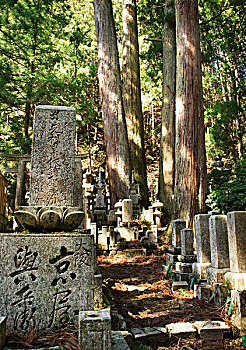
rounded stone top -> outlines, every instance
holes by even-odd
[[[118,209],[116,208],[122,208],[122,204],[123,205],[122,201],[118,201],[120,202],[116,202],[114,206],[114,208]]]
[[[36,107],[36,111],[37,109],[41,110],[39,109],[44,110],[64,110],[75,111],[75,108],[73,107],[63,106],[47,105],[39,105]]]
[[[164,206],[163,203],[158,200],[158,201],[153,204],[152,207],[155,208],[162,208]]]

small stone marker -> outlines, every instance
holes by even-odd
[[[179,219],[172,221],[172,245],[176,247],[180,247],[181,245],[181,229],[182,231],[185,227],[186,229],[186,221]]]
[[[102,309],[104,310],[84,311],[79,312],[79,343],[83,350],[111,350],[111,326],[110,309]]]
[[[192,229],[190,229],[186,228],[186,229],[181,230],[181,255],[193,255],[194,253],[194,249],[193,245],[194,241],[194,234]]]
[[[177,322],[179,323],[175,323],[167,324],[166,327],[171,337],[180,338],[195,338],[196,336],[196,330],[192,325],[191,323],[187,322]]]
[[[128,345],[121,332],[122,331],[113,331],[111,332],[112,340],[112,350],[130,350],[129,346]]]
[[[193,326],[198,330],[198,334],[200,335],[201,339],[211,340],[215,341],[216,340],[223,340],[224,336],[224,334],[229,332],[230,328],[226,323],[222,321],[217,320],[215,321],[198,321],[194,322]]]
[[[235,211],[227,214],[228,235],[229,243],[230,268],[232,272],[236,272],[245,273],[246,271],[246,241],[245,237],[246,227],[246,211]]]
[[[132,200],[130,199],[124,199],[122,202],[122,222],[128,222],[128,223],[132,221],[132,217],[133,209]]]
[[[180,289],[188,289],[189,286],[187,282],[185,281],[179,281],[177,282],[172,282],[172,291],[174,291]]]
[[[0,317],[0,350],[2,350],[4,348],[6,335],[6,317]]]

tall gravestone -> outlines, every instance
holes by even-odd
[[[19,224],[33,233],[0,234],[0,316],[7,316],[7,330],[25,333],[33,328],[40,331],[52,329],[58,329],[67,323],[78,324],[79,313],[84,310],[93,310],[94,304],[94,290],[95,286],[94,275],[96,271],[95,256],[93,237],[87,229],[76,234],[56,233],[36,233],[36,231],[56,231],[73,230],[81,222],[83,212],[78,208],[74,207],[75,199],[74,193],[75,181],[74,139],[75,133],[75,109],[66,107],[44,106],[38,106],[35,114],[34,133],[31,169],[31,202],[29,207],[20,207],[16,213],[16,218]]]
[[[211,266],[211,256],[210,241],[209,220],[211,216],[210,214],[200,214],[195,216],[195,234],[196,242],[197,258],[197,262],[192,265],[193,273],[200,279],[206,279],[206,269]]]
[[[35,111],[34,132],[32,149],[31,166],[30,201],[30,206],[21,206],[15,214],[16,222],[22,227],[31,231],[70,231],[76,228],[81,223],[83,216],[81,208],[75,206],[75,193],[76,189],[75,176],[75,109],[70,107],[48,106],[38,106]]]

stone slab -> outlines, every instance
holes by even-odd
[[[135,340],[143,341],[141,340],[144,339],[145,339],[146,335],[142,329],[138,328],[131,328],[131,333],[132,333]]]
[[[145,343],[148,345],[152,345],[157,343],[162,345],[162,346],[166,344],[169,340],[169,336],[166,328],[164,327],[145,327],[143,330],[145,334],[146,338]]]
[[[6,322],[7,318],[4,316],[5,317],[0,317],[0,350],[2,350],[4,348],[6,336]]]
[[[232,272],[236,272],[245,273],[246,271],[246,241],[245,237],[246,225],[246,211],[235,211],[233,212],[229,212],[227,215],[228,237],[229,241],[230,268]]]
[[[224,334],[230,332],[230,328],[225,322],[215,320],[217,321],[197,321],[193,323],[193,327],[197,329],[201,339],[212,340],[212,341],[219,340],[223,340],[224,336]]]
[[[209,283],[220,282],[218,281],[223,281],[224,279],[225,274],[231,270],[228,268],[221,269],[217,269],[212,267],[208,267],[206,271],[207,275],[207,280]]]
[[[169,246],[168,245],[167,251],[172,254],[177,255],[181,254],[181,247]]]
[[[240,291],[246,290],[246,273],[241,273],[227,272],[224,277],[224,279],[225,281],[230,283],[233,289]]]
[[[183,273],[192,273],[192,263],[181,263],[180,268],[180,272]]]
[[[186,255],[193,255],[194,249],[193,245],[194,243],[194,234],[192,229],[191,229],[186,228],[181,231],[181,255],[185,256]]]
[[[223,283],[214,283],[213,285],[214,301],[215,305],[220,307],[224,305],[226,301],[227,293],[227,285]]]
[[[207,277],[207,271],[206,273],[207,268],[211,267],[211,263],[193,263],[192,266],[192,272],[196,275],[198,279],[206,279]]]
[[[197,255],[197,259],[199,263],[210,263],[211,258],[210,243],[209,222],[210,214],[198,214],[200,215],[195,215],[195,233],[196,243]]]
[[[172,245],[176,247],[180,247],[181,245],[181,230],[185,228],[186,228],[186,221],[179,219],[172,221]]]
[[[47,206],[53,205],[68,206],[74,206],[74,189],[75,181],[74,177],[75,169],[75,108],[59,106],[37,106],[35,113],[33,142],[32,149],[31,171],[30,190],[30,205]]]
[[[180,261],[181,261],[185,263],[192,263],[196,261],[197,260],[197,256],[194,254],[191,254],[187,255],[178,255],[177,257],[179,262]]]
[[[197,333],[196,329],[195,329],[191,323],[187,322],[181,322],[177,323],[174,323],[168,324],[164,327],[166,327],[171,338],[172,339],[173,337],[177,338],[181,338],[185,339],[190,338],[195,338]]]
[[[188,289],[189,287],[188,283],[185,281],[176,281],[178,282],[173,282],[172,285],[172,291],[174,291],[182,288],[183,289]]]
[[[204,299],[209,300],[212,295],[212,285],[207,283],[197,285],[196,294],[194,288],[194,297],[197,297],[199,299]]]
[[[230,268],[229,251],[228,241],[227,224],[227,215],[216,215],[210,217],[209,222],[210,237],[211,255],[211,266],[214,268],[219,269]]]
[[[101,309],[103,310],[83,311],[79,312],[79,344],[83,350],[111,350],[111,324],[110,309]]]
[[[130,346],[129,348],[128,344],[122,334],[121,331],[112,331],[111,334],[112,350],[130,350]]]
[[[94,259],[93,235],[73,234],[0,234],[0,314],[6,315],[8,319],[7,330],[27,333],[32,327],[41,331],[59,327],[68,322],[77,324],[79,311],[93,309],[94,305],[93,297]]]

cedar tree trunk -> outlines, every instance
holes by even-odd
[[[162,109],[162,128],[160,150],[159,183],[159,198],[164,204],[164,208],[170,219],[173,214],[172,198],[174,191],[174,183],[175,163],[174,159],[175,151],[175,92],[176,88],[175,84],[176,66],[176,48],[175,25],[175,11],[174,6],[170,4],[172,0],[167,0],[165,8],[166,21],[164,25],[163,46],[163,86]]]
[[[137,17],[136,0],[123,0],[123,64],[122,68],[123,88],[123,97],[126,119],[129,145],[131,154],[132,164],[134,170],[136,182],[140,184],[141,201],[143,205],[147,207],[149,204],[149,196],[147,184],[146,163],[144,148],[144,130],[141,97],[140,72],[139,57],[138,31],[137,26]]]
[[[128,198],[129,194],[130,175],[131,171],[130,162],[130,156],[125,118],[122,95],[119,61],[117,44],[115,27],[113,17],[112,0],[94,0],[95,23],[96,27],[99,64],[98,72],[104,127],[104,137],[106,148],[107,168],[109,180],[111,199],[111,208],[119,198]]]
[[[176,22],[176,43],[177,47],[176,66],[177,71],[176,76],[176,131],[175,154],[175,206],[176,216],[186,220],[191,228],[195,214],[205,212],[205,201],[207,190],[206,157],[205,150],[205,139],[203,111],[202,79],[201,70],[201,56],[197,0],[175,0]]]

